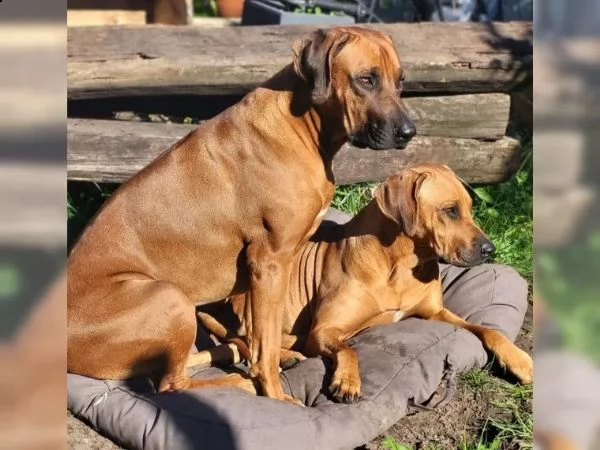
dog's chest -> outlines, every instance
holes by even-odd
[[[384,291],[380,294],[380,298],[384,299],[385,305],[382,305],[385,310],[395,310],[393,321],[396,322],[410,315],[410,311],[414,309],[421,301],[427,297],[430,288],[427,283],[423,283],[414,277],[410,269],[397,269],[390,277]]]

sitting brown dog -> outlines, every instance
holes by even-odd
[[[195,304],[211,303],[231,295],[247,292],[250,300],[245,311],[251,357],[251,374],[267,397],[295,401],[284,395],[278,375],[283,299],[288,288],[291,261],[318,227],[335,191],[331,160],[345,142],[374,149],[403,148],[416,133],[401,100],[403,70],[390,36],[369,29],[350,27],[317,31],[293,45],[293,62],[232,107],[198,127],[117,190],[91,222],[72,251],[68,261],[68,372],[95,378],[116,379],[158,373],[158,391],[222,385],[248,386],[248,380],[233,376],[215,380],[191,380],[185,371],[196,334]]]
[[[496,249],[471,218],[472,203],[466,189],[448,167],[435,164],[419,164],[389,177],[375,192],[373,200],[347,224],[335,228],[328,240],[308,242],[294,260],[288,295],[284,308],[282,361],[290,357],[289,350],[298,351],[307,356],[321,355],[332,359],[336,365],[330,389],[336,400],[351,403],[359,398],[361,384],[357,355],[344,341],[370,326],[394,322],[412,316],[452,323],[473,332],[496,357],[498,362],[524,383],[532,382],[533,366],[532,358],[497,331],[465,321],[443,307],[441,282],[437,260],[441,259],[456,266],[468,267],[483,263]],[[209,331],[221,339],[231,341],[240,347],[242,355],[248,354],[243,341],[221,324],[222,316],[199,312],[199,318]],[[230,302],[239,325],[238,335],[245,334],[244,296],[235,296],[225,301]]]

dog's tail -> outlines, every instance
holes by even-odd
[[[249,361],[250,359],[250,351],[247,344],[243,338],[229,330],[212,316],[203,312],[197,312],[197,316],[203,326],[218,339],[222,341],[234,344],[237,348],[242,357]]]

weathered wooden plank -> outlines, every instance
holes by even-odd
[[[417,127],[418,134],[424,136],[440,136],[485,139],[497,139],[505,135],[510,114],[511,102],[509,94],[495,94],[472,94],[445,96],[411,97],[405,99],[405,103]],[[193,96],[178,97],[146,97],[137,101],[122,101],[115,98],[111,101],[91,100],[69,104],[69,116],[74,117],[107,118],[117,111],[134,111],[138,113],[158,113],[174,116],[208,119],[240,100],[239,97],[224,96],[210,99]]]
[[[147,0],[67,0],[67,10],[105,9],[114,10],[120,9],[123,10],[143,10],[147,8],[150,2]]]
[[[495,183],[504,180],[518,168],[520,157],[519,141],[506,137],[493,143],[469,139],[434,137],[416,137],[405,150],[373,151],[346,146],[334,159],[334,172],[339,185],[364,181],[380,181],[407,164],[422,161],[435,161],[448,164],[467,182],[475,184]],[[68,119],[68,179],[104,182],[121,182],[125,181],[195,127],[190,125],[125,122],[75,119]]]
[[[0,146],[0,155],[13,150],[6,142],[21,134],[30,137],[34,134],[49,127],[62,125],[64,134],[64,119],[66,112],[64,99],[67,91],[64,79],[64,69],[66,61],[65,48],[66,29],[62,23],[54,24],[5,25],[0,26],[0,59],[2,66],[0,70],[0,135],[2,139]]]
[[[390,175],[409,164],[421,162],[435,162],[447,164],[466,182],[474,185],[499,183],[505,180],[518,169],[521,155],[519,141],[508,137],[492,142],[486,142],[470,139],[435,137],[416,137],[404,151],[399,150],[377,151],[363,150],[346,146],[336,157],[334,161],[334,172],[338,184],[348,184],[366,181],[382,181]]]
[[[193,13],[193,9],[192,0],[67,0],[67,9],[71,11],[98,10],[115,10],[132,11],[136,10],[144,12],[144,23],[166,24],[173,25],[188,25],[192,23]]]
[[[68,43],[68,73],[69,99],[120,97],[136,97],[150,95],[189,95],[244,94],[266,80],[291,61],[291,45],[294,40],[314,30],[312,26],[229,27],[218,29],[206,29],[191,27],[144,26],[140,27],[112,27],[74,28],[69,30]],[[499,23],[494,28],[478,23],[461,23],[379,24],[370,26],[391,35],[395,41],[407,73],[405,88],[406,93],[440,92],[449,93],[480,92],[508,92],[519,77],[530,74],[531,52],[531,23]]]
[[[194,17],[192,22],[195,27],[212,28],[220,28],[224,27],[237,26],[241,25],[241,18],[210,17]]]
[[[410,97],[405,99],[405,103],[414,122],[420,136],[435,136],[482,139],[499,139],[505,135],[508,123],[511,104],[510,96],[506,94],[473,94],[446,96],[418,97]]]
[[[535,106],[535,127],[550,130],[570,130],[584,127],[595,128],[600,120],[600,115],[595,97],[589,92],[596,92],[596,78],[600,48],[600,43],[596,38],[584,38],[561,39],[560,52],[556,48],[556,43],[551,41],[540,41],[535,47],[536,72],[534,72],[533,99]]]
[[[3,161],[0,167],[0,191],[2,195],[0,199],[0,206],[2,213],[0,220],[0,246],[46,247],[51,248],[65,247],[66,242],[65,228],[66,214],[65,206],[57,208],[57,201],[63,205],[66,186],[64,178],[64,165],[58,162],[53,164],[25,161],[19,161],[15,159],[11,162]]]
[[[67,27],[120,25],[144,25],[146,22],[146,11],[142,10],[91,10],[67,10]]]

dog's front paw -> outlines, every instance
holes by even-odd
[[[523,384],[529,384],[533,382],[533,360],[529,354],[519,348],[515,348],[515,350],[511,356],[506,362],[507,369]]]
[[[522,350],[497,331],[493,330],[488,330],[486,337],[486,347],[495,355],[498,365],[502,368],[506,370],[511,374],[522,384],[529,384],[533,382],[533,359],[529,354]]]
[[[529,354],[510,343],[510,351],[504,352],[498,361],[500,366],[509,372],[522,384],[529,384],[533,382],[533,360]]]
[[[341,403],[346,403],[348,404],[357,402],[360,397],[361,384],[360,375],[348,372],[342,373],[340,371],[336,370],[329,388],[331,394],[334,400]]]

